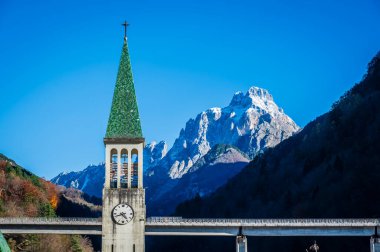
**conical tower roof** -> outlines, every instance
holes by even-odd
[[[132,72],[128,48],[127,39],[125,36],[117,77],[113,98],[105,139],[139,139],[143,138],[135,91]]]

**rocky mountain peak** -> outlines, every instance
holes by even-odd
[[[248,103],[247,104],[247,99],[245,99],[245,94],[244,96],[243,92],[239,91],[235,93],[229,105],[230,106],[240,106],[238,105],[245,107]]]
[[[244,94],[240,91],[235,93],[229,105],[229,107],[246,109],[251,108],[258,110],[262,110],[266,112],[271,113],[279,112],[283,113],[283,110],[276,105],[271,94],[265,89],[253,86]]]
[[[216,144],[228,144],[235,145],[250,157],[253,158],[258,152],[263,150],[268,147],[272,147],[299,130],[299,127],[275,103],[272,96],[267,90],[257,87],[252,87],[244,94],[240,92],[235,93],[229,106],[223,108],[215,107],[206,110],[197,115],[195,119],[191,119],[186,123],[186,127],[182,129],[178,137],[166,156],[157,164],[158,169],[167,169],[169,177],[173,179],[180,178],[189,171],[190,168]],[[153,167],[148,174],[154,175],[156,167]]]
[[[271,94],[265,89],[254,86],[253,86],[247,91],[246,96],[253,97],[259,97],[264,100],[269,100],[273,101],[273,98]]]
[[[201,195],[207,195],[220,186],[242,169],[247,163],[252,158],[258,153],[277,144],[297,132],[300,128],[275,103],[273,98],[267,90],[252,86],[246,93],[239,92],[235,93],[230,104],[225,107],[212,107],[200,113],[193,118],[189,119],[172,146],[169,151],[165,141],[148,143],[144,149],[144,180],[147,190],[147,204],[154,204],[156,211],[160,205],[162,211],[170,209],[180,200],[189,199],[197,193]],[[56,183],[81,189],[93,195],[101,196],[101,186],[104,182],[104,164],[94,169],[86,169],[81,172],[62,174],[51,180]]]
[[[168,148],[167,144],[165,141],[161,141],[158,143],[155,141],[151,141],[153,142],[149,143],[145,146],[143,156],[144,154],[144,170],[145,170],[150,167],[157,165],[160,160],[166,156]]]

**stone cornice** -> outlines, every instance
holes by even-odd
[[[136,144],[145,143],[145,138],[104,138],[104,144]]]

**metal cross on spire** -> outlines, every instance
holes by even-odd
[[[124,25],[124,38],[128,37],[127,36],[127,26],[129,26],[129,22],[128,24],[126,20],[122,25],[123,27]]]

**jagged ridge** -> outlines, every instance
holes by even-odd
[[[256,87],[251,87],[245,95],[241,92],[235,93],[229,105],[223,108],[211,108],[197,115],[195,119],[191,119],[186,123],[186,127],[182,129],[178,137],[166,156],[161,160],[157,166],[150,169],[148,175],[153,176],[158,169],[165,169],[169,176],[173,179],[179,178],[186,174],[190,168],[216,144],[230,144],[236,146],[252,158],[261,151],[274,146],[299,130],[299,128],[290,117],[285,114],[283,110],[276,105],[273,98],[267,90]]]

